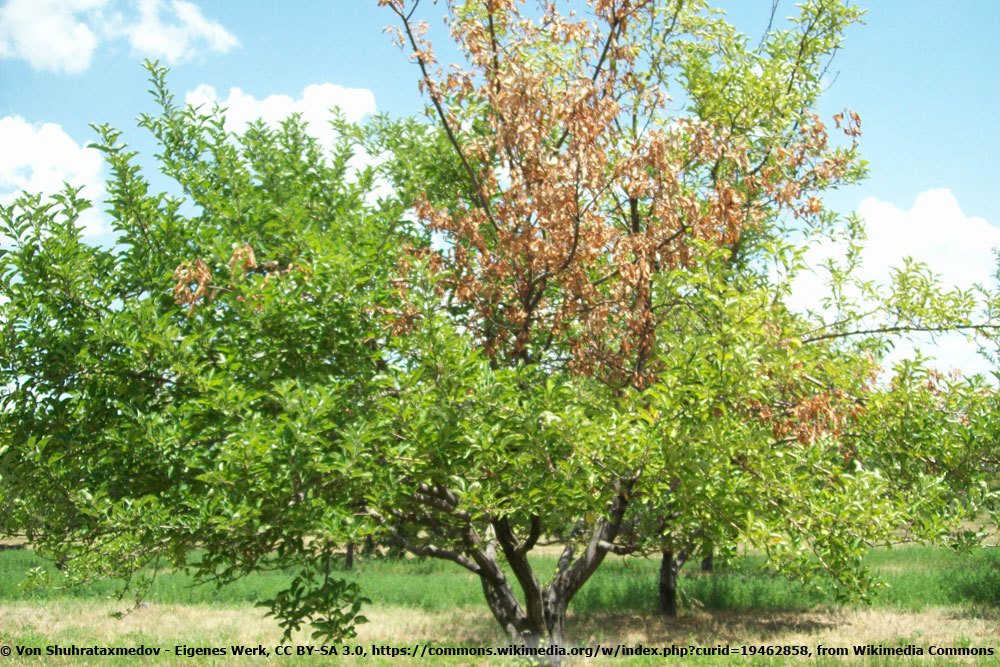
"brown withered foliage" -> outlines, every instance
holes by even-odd
[[[182,262],[175,270],[173,276],[174,283],[173,292],[177,304],[188,306],[189,312],[193,312],[198,302],[211,297],[211,289],[212,273],[208,266],[201,258],[192,261]]]
[[[849,436],[858,418],[866,412],[866,400],[877,385],[880,366],[870,353],[862,370],[860,380],[851,393],[813,375],[810,371],[822,371],[821,368],[807,369],[801,361],[793,362],[791,372],[786,374],[770,370],[763,373],[771,388],[768,399],[747,400],[736,408],[746,419],[756,421],[770,428],[774,440],[779,443],[812,446],[822,437],[839,439],[841,451],[847,461],[854,456],[852,446],[842,436]],[[776,348],[787,349],[794,345],[779,325],[768,323],[762,328]]]
[[[312,278],[313,270],[307,263],[298,264],[290,263],[283,265],[274,260],[258,263],[253,247],[248,243],[233,245],[233,251],[227,263],[230,279],[223,284],[212,284],[212,270],[203,258],[181,262],[174,271],[174,299],[178,305],[187,306],[189,315],[193,313],[199,304],[205,304],[216,298],[219,293],[237,293],[235,298],[237,302],[254,304],[254,310],[262,312],[262,291],[275,282],[290,276],[309,282]],[[251,274],[259,278],[249,292],[241,293],[236,287],[237,282]],[[302,298],[307,300],[315,297],[306,291]]]
[[[846,462],[855,457],[851,431],[857,419],[865,413],[865,398],[873,385],[862,386],[860,396],[855,396],[838,389],[823,386],[818,382],[809,390],[809,376],[804,374],[805,382],[775,386],[775,394],[769,402],[751,401],[741,407],[748,419],[753,419],[769,426],[775,441],[779,443],[796,443],[803,446],[812,446],[821,438],[826,437],[838,440],[840,451]]]
[[[755,154],[750,141],[731,128],[713,125],[694,117],[668,118],[666,85],[639,54],[632,31],[657,5],[653,0],[593,0],[588,20],[562,15],[552,3],[543,3],[540,17],[526,18],[517,0],[490,0],[473,10],[451,13],[450,29],[469,66],[439,69],[424,25],[413,20],[414,0],[379,0],[401,17],[401,28],[389,29],[421,69],[422,85],[468,179],[472,196],[446,208],[424,199],[415,204],[422,223],[451,241],[443,266],[454,278],[453,297],[472,312],[470,328],[496,363],[536,363],[565,355],[574,370],[641,388],[656,378],[652,355],[661,314],[654,305],[654,281],[658,273],[690,263],[701,241],[736,251],[744,233],[773,215],[816,216],[823,210],[815,194],[846,174],[850,158],[830,148],[824,124],[812,116],[766,154]],[[851,114],[848,130],[857,133],[860,120]]]
[[[257,267],[256,257],[253,249],[248,243],[243,243],[242,245],[236,246],[228,263],[229,270],[232,275],[243,275],[248,271]]]
[[[376,309],[380,315],[386,317],[390,332],[395,336],[401,336],[412,332],[420,317],[419,310],[409,302],[410,286],[409,278],[413,273],[418,262],[425,263],[431,272],[439,274],[446,269],[440,255],[424,247],[405,244],[397,262],[396,271],[399,277],[391,281],[392,288],[399,307],[381,307]],[[434,287],[440,296],[444,296],[444,289],[454,288],[455,280],[442,280]]]

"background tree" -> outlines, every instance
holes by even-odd
[[[966,292],[943,289],[923,268],[912,265],[898,271],[890,293],[866,297],[863,310],[855,315],[843,299],[832,326],[815,314],[790,314],[780,302],[788,287],[770,277],[763,282],[721,260],[710,273],[720,284],[683,299],[687,306],[660,335],[677,334],[669,349],[684,352],[670,375],[700,390],[695,397],[713,407],[689,424],[670,459],[674,470],[690,471],[673,477],[661,490],[673,521],[645,524],[646,535],[662,533],[661,610],[672,614],[677,612],[676,577],[680,567],[708,541],[729,552],[739,543],[757,543],[783,571],[821,584],[824,578],[842,593],[864,593],[872,581],[859,565],[868,548],[909,539],[950,543],[995,500],[982,484],[993,475],[989,448],[959,405],[975,405],[982,387],[980,378],[947,380],[918,360],[883,372],[883,358],[902,330],[965,326],[973,307]],[[917,401],[909,393],[934,380],[938,399]],[[980,329],[994,328],[987,315]],[[656,384],[648,392],[661,401]],[[834,282],[846,278],[834,268]],[[785,466],[799,469],[796,479]],[[758,423],[751,430],[740,420]],[[705,438],[718,441],[704,449]],[[892,389],[884,385],[893,376]]]

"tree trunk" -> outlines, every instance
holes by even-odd
[[[667,616],[674,617],[678,616],[677,583],[678,574],[686,559],[686,554],[683,550],[675,556],[673,550],[667,549],[662,551],[662,557],[659,575],[659,611]]]
[[[451,561],[478,575],[487,605],[495,619],[513,643],[533,648],[562,645],[565,640],[565,623],[569,602],[593,574],[610,552],[625,555],[634,549],[616,544],[635,479],[614,481],[615,496],[610,501],[607,514],[590,527],[590,538],[579,555],[572,543],[567,545],[559,559],[556,575],[548,585],[541,586],[527,556],[542,533],[542,521],[536,516],[529,517],[527,530],[516,531],[509,517],[496,517],[490,521],[489,530],[481,533],[473,523],[470,514],[457,508],[457,500],[448,490],[422,484],[418,499],[436,510],[447,511],[464,522],[460,532],[461,546],[457,549],[441,548],[432,544],[413,544],[400,532],[396,533],[397,543],[412,553]],[[524,603],[519,600],[498,559],[497,546],[501,547],[504,557],[522,592]],[[560,656],[541,655],[536,657],[551,664],[559,664]],[[427,525],[438,526],[431,520]]]
[[[499,581],[495,578],[481,575],[481,582],[486,600],[495,618],[514,643],[533,648],[562,644],[565,637],[565,621],[570,597],[565,590],[558,586],[522,590],[525,598],[524,607],[519,602],[507,580]],[[527,609],[540,610],[540,613],[530,614]]]
[[[554,645],[562,645],[565,637],[565,621],[569,602],[571,596],[557,586],[550,586],[545,589],[543,594],[544,600],[544,612],[548,643]]]
[[[520,607],[508,583],[502,591],[497,591],[484,577],[482,581],[487,601],[494,616],[507,633],[513,643],[530,648],[542,649],[549,646],[563,646],[565,639],[565,623],[570,595],[558,586],[550,586],[532,591],[524,591],[525,599],[525,607]],[[557,655],[544,655],[531,660],[532,664],[546,663],[550,665],[557,665],[561,663],[561,657]],[[533,607],[542,609],[540,617],[529,615],[526,610]]]
[[[345,568],[348,570],[353,570],[354,566],[355,552],[355,544],[352,542],[348,543],[346,548],[345,563]]]
[[[627,506],[633,481],[625,481],[609,506],[608,516],[595,523],[590,539],[582,553],[576,555],[573,545],[567,545],[560,557],[555,577],[547,586],[540,586],[526,555],[541,532],[540,522],[532,520],[530,533],[524,542],[517,539],[508,518],[501,518],[493,521],[494,532],[523,593],[525,606],[520,605],[501,569],[497,566],[494,549],[474,550],[470,554],[480,567],[479,572],[488,603],[494,616],[515,642],[533,648],[562,645],[565,640],[565,623],[569,602],[594,573],[610,551],[615,549],[614,541],[618,535]],[[548,664],[560,664],[560,656],[544,656]]]
[[[379,556],[374,539],[371,535],[365,537],[363,549],[362,550],[362,556],[368,558],[374,558]]]
[[[713,572],[714,564],[714,555],[710,552],[704,556],[701,562],[701,572],[705,573],[709,573]]]
[[[487,604],[495,619],[513,643],[525,643],[525,619],[520,606],[506,582],[499,586],[488,577],[480,574],[480,580]]]

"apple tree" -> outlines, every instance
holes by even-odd
[[[814,114],[826,65],[859,11],[836,1],[805,2],[789,28],[771,27],[757,46],[701,3],[594,0],[579,17],[551,2],[530,13],[515,1],[449,3],[448,24],[466,63],[439,69],[416,1],[380,0],[398,18],[394,35],[419,70],[432,128],[409,127],[408,145],[397,136],[372,148],[396,151],[388,169],[434,243],[414,254],[403,290],[411,304],[388,373],[384,404],[366,437],[391,462],[368,498],[368,512],[413,554],[450,560],[478,575],[494,618],[515,641],[561,643],[569,602],[609,554],[664,553],[671,576],[693,547],[742,538],[767,546],[774,561],[803,577],[823,573],[843,589],[864,589],[867,579],[859,559],[869,544],[887,539],[909,519],[904,498],[878,470],[859,465],[850,442],[890,331],[963,326],[969,300],[903,273],[891,297],[863,314],[838,292],[853,282],[851,270],[835,270],[833,300],[849,317],[829,319],[794,314],[786,305],[790,276],[802,270],[807,239],[836,233],[839,218],[823,206],[821,194],[864,175],[857,149],[861,118],[852,112],[835,115],[830,127]],[[530,557],[541,541],[562,545],[555,574],[543,582]],[[885,315],[870,331],[853,327]]]
[[[117,235],[112,248],[83,242],[78,216],[93,204],[72,187],[50,198],[24,193],[0,212],[0,531],[26,536],[39,552],[63,565],[70,582],[101,575],[122,579],[140,593],[158,566],[187,567],[201,580],[223,584],[258,569],[281,568],[296,572],[290,587],[265,603],[288,631],[309,619],[322,634],[338,637],[358,619],[360,596],[355,586],[330,575],[331,554],[365,533],[355,498],[360,475],[371,462],[360,448],[355,423],[372,407],[374,379],[382,362],[383,319],[389,303],[396,253],[408,234],[397,203],[375,199],[373,170],[351,166],[361,130],[334,117],[339,139],[326,152],[295,116],[275,128],[257,122],[238,135],[226,130],[223,110],[179,106],[166,87],[164,68],[148,65],[158,112],[138,122],[159,142],[159,168],[175,185],[176,194],[156,193],[116,129],[94,126],[110,173],[106,213]]]

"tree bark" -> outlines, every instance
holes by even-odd
[[[525,592],[525,607],[518,606],[509,582],[503,582],[498,588],[496,583],[489,582],[486,577],[481,577],[484,592],[489,606],[495,618],[504,629],[513,643],[532,648],[542,648],[546,646],[562,646],[565,640],[565,623],[570,595],[564,590],[552,586]],[[538,661],[554,665],[560,664],[561,660],[560,656],[546,656]],[[534,618],[524,610],[528,607],[535,607],[541,610],[539,615]]]
[[[683,550],[675,555],[674,550],[666,549],[662,551],[661,565],[659,575],[659,611],[665,615],[675,618],[678,614],[677,578],[680,570],[686,560],[687,555]]]
[[[510,517],[500,516],[490,519],[489,530],[481,533],[474,524],[471,515],[458,507],[458,500],[449,490],[421,483],[413,498],[428,512],[446,514],[460,524],[450,536],[459,538],[459,548],[444,548],[426,541],[426,537],[414,539],[398,529],[392,533],[397,543],[412,554],[453,561],[478,576],[488,606],[495,619],[513,643],[533,648],[562,644],[565,640],[565,621],[570,600],[590,578],[609,553],[624,554],[633,553],[634,547],[617,544],[635,479],[619,479],[611,483],[614,494],[608,505],[607,514],[590,526],[590,535],[579,555],[572,544],[567,545],[559,559],[556,574],[549,584],[541,586],[527,556],[543,531],[541,518],[530,516],[525,526],[515,526]],[[393,519],[416,522],[436,531],[447,525],[432,515],[405,514],[391,513]],[[523,605],[498,560],[498,546],[501,550],[523,594]],[[391,523],[376,511],[368,511],[382,526]],[[544,656],[549,664],[559,664],[560,656]],[[581,524],[579,538],[586,529]]]
[[[611,550],[620,553],[628,552],[613,544],[619,533],[629,500],[632,481],[623,481],[610,505],[607,516],[597,522],[583,551],[576,557],[572,546],[567,546],[559,560],[556,575],[548,585],[541,586],[526,556],[537,540],[541,527],[534,517],[531,522],[530,531],[523,541],[519,541],[509,520],[502,517],[491,522],[496,539],[523,593],[525,603],[522,607],[497,562],[493,543],[474,540],[471,531],[466,545],[478,544],[487,548],[473,549],[470,555],[477,564],[485,596],[495,618],[515,643],[535,648],[545,645],[562,645],[565,640],[565,623],[569,602],[589,579]],[[558,656],[547,656],[547,663],[557,664],[561,661]]]

